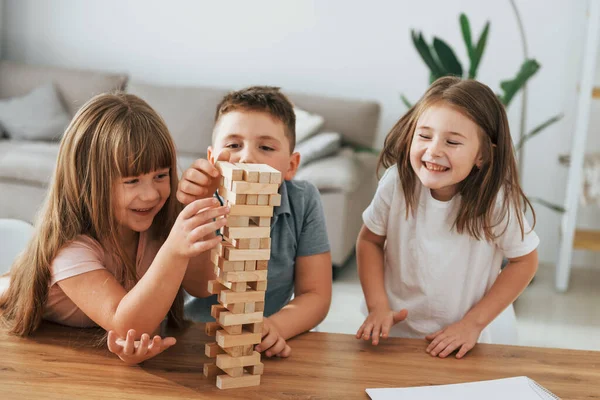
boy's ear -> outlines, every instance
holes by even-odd
[[[210,163],[214,165],[216,160],[214,160],[214,156],[212,146],[208,146],[207,151],[207,159]]]
[[[285,180],[292,180],[294,177],[296,173],[299,166],[301,157],[300,153],[296,152],[295,152],[291,154],[288,169],[285,174],[283,178]]]

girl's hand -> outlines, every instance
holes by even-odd
[[[126,339],[119,338],[115,332],[111,330],[108,333],[107,343],[109,351],[115,354],[128,365],[134,365],[156,356],[176,343],[176,339],[172,337],[167,337],[163,339],[157,335],[150,342],[150,336],[145,333],[141,336],[141,340],[135,341],[136,331],[132,329],[128,331]]]
[[[268,318],[263,318],[263,325],[262,340],[259,345],[255,346],[255,351],[262,352],[268,357],[275,356],[285,358],[289,357],[291,354],[291,349],[290,347],[279,333],[275,325],[270,323]]]
[[[379,337],[388,338],[390,329],[393,325],[406,319],[408,312],[405,308],[397,312],[395,312],[389,309],[375,309],[370,313],[357,332],[356,337],[358,339],[362,338],[365,340],[372,338],[372,344],[376,346],[379,342]]]
[[[219,236],[212,236],[213,233],[225,225],[227,220],[225,217],[229,210],[229,206],[222,206],[218,207],[219,201],[214,198],[208,198],[195,201],[186,206],[179,215],[173,226],[165,244],[176,256],[187,258],[191,258],[197,256],[203,252],[213,248],[223,239]],[[210,238],[205,238],[210,234]]]
[[[456,358],[460,359],[470,350],[474,347],[480,335],[482,329],[475,324],[464,319],[447,327],[425,337],[431,342],[425,351],[435,357],[445,358],[457,349],[461,348],[456,355]]]

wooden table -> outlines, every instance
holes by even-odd
[[[82,398],[141,399],[203,399],[207,398],[244,399],[367,399],[365,388],[412,386],[455,383],[527,375],[564,399],[600,399],[600,352],[490,345],[479,345],[462,360],[433,358],[425,353],[426,341],[391,338],[375,347],[350,335],[321,333],[307,333],[289,341],[294,353],[289,359],[264,359],[265,370],[260,387],[220,390],[202,375],[203,363],[210,360],[204,356],[204,344],[215,339],[205,336],[202,325],[195,325],[178,335],[178,343],[164,353],[140,366],[128,367],[104,348],[94,348],[95,337],[90,330],[78,330],[45,323],[33,337],[23,339],[0,333],[0,399],[78,399]]]

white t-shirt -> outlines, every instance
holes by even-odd
[[[375,234],[386,237],[384,249],[384,273],[385,287],[391,309],[397,311],[406,308],[409,312],[406,320],[395,325],[390,332],[391,336],[422,338],[462,319],[467,312],[480,301],[494,283],[499,273],[503,257],[512,258],[527,255],[538,247],[539,239],[524,219],[525,237],[523,241],[514,209],[511,212],[508,226],[503,234],[492,242],[477,240],[466,233],[458,234],[453,227],[460,201],[460,195],[445,203],[432,198],[431,191],[418,183],[417,187],[419,200],[415,216],[411,212],[406,220],[405,201],[396,165],[387,170],[379,183],[374,199],[362,215],[365,226]],[[492,342],[488,330],[484,329],[480,337],[479,342]],[[499,234],[507,226],[504,221],[497,228]],[[367,312],[363,299],[363,312]]]

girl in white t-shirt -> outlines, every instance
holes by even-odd
[[[213,233],[225,224],[228,207],[219,207],[216,199],[196,200],[182,209],[176,198],[178,181],[175,145],[163,120],[145,101],[129,93],[99,94],[81,107],[61,139],[56,167],[45,204],[38,219],[35,234],[27,248],[15,262],[8,275],[0,278],[0,284],[9,280],[8,289],[0,290],[0,326],[17,335],[27,336],[37,329],[43,319],[75,327],[100,327],[108,331],[108,348],[128,364],[135,364],[154,356],[175,343],[174,338],[151,337],[166,317],[175,326],[183,326],[183,289],[197,297],[208,297],[207,281],[214,277],[207,252],[222,240]]]
[[[456,358],[462,358],[478,341],[493,342],[486,327],[519,296],[534,276],[538,265],[537,248],[539,240],[524,218],[524,211],[531,206],[519,185],[515,157],[505,110],[492,90],[477,81],[445,76],[434,82],[422,98],[394,126],[385,141],[379,164],[387,169],[380,182],[374,198],[363,214],[364,223],[357,242],[358,271],[365,297],[367,317],[357,333],[357,338],[370,339],[375,346],[381,337],[396,336],[427,339],[431,342],[425,350],[433,356],[445,357],[457,350]],[[500,274],[503,256],[510,260]]]

